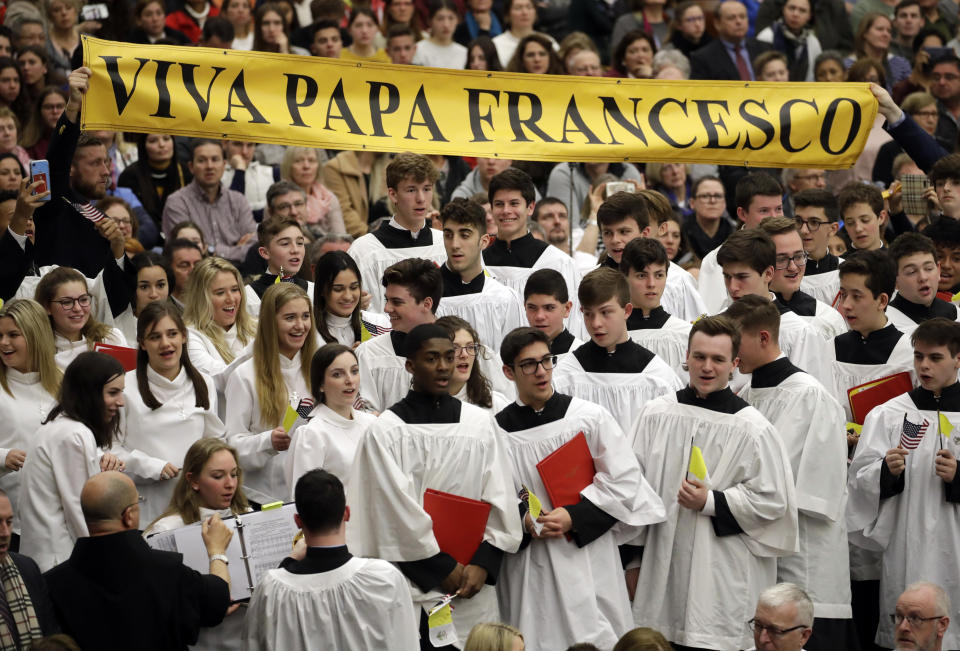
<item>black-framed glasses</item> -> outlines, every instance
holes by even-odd
[[[808,257],[808,253],[800,251],[791,256],[785,255],[778,255],[775,259],[775,268],[779,270],[786,269],[789,267],[790,262],[792,262],[798,267],[804,266],[806,264]]]
[[[550,370],[555,367],[557,360],[557,355],[553,355],[551,354],[539,360],[525,360],[513,366],[517,367],[525,375],[534,375],[537,371],[537,367],[542,365],[545,370]]]
[[[796,216],[795,221],[798,230],[806,226],[809,232],[812,233],[818,231],[820,227],[828,222],[823,221],[816,219],[804,220]]]
[[[890,620],[896,628],[906,620],[911,628],[916,628],[928,621],[937,620],[941,619],[946,616],[921,617],[914,615],[903,615],[898,613],[889,615]]]
[[[717,193],[696,194],[693,198],[707,202],[719,202],[724,200],[724,195]]]
[[[467,355],[475,357],[479,352],[480,348],[480,344],[475,343],[462,346],[454,345],[453,350],[454,350],[454,354],[458,356],[461,352],[465,352]]]
[[[66,311],[71,310],[74,306],[75,303],[80,305],[82,307],[88,307],[91,303],[91,296],[88,294],[84,294],[74,298],[65,298],[51,301],[58,304]]]
[[[767,625],[759,622],[754,618],[747,622],[748,625],[754,633],[761,633],[765,630],[771,638],[780,638],[794,631],[809,628],[804,625],[799,625],[785,629],[781,629],[771,625]]]

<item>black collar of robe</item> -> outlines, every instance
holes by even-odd
[[[863,337],[856,330],[851,330],[834,338],[836,361],[846,363],[870,365],[885,364],[899,341],[904,334],[895,328],[891,322],[888,325]]]
[[[600,264],[601,267],[607,267],[619,272],[620,270],[620,265],[615,261],[612,258],[609,254],[606,254]]]
[[[485,263],[490,266],[496,266],[530,268],[537,262],[549,245],[535,238],[528,232],[527,234],[510,242],[498,239],[483,251],[483,258]]]
[[[394,354],[401,357],[401,351],[403,350],[403,346],[407,333],[395,330],[391,330],[389,333],[391,342],[394,350]]]
[[[642,309],[635,306],[627,320],[627,325],[628,331],[651,329],[659,329],[663,327],[669,319],[671,315],[664,310],[662,306],[659,306],[650,311],[649,316],[644,316]]]
[[[655,357],[654,353],[629,338],[627,341],[616,345],[615,350],[611,353],[591,340],[585,343],[575,350],[573,354],[587,373],[641,373],[649,363]]]
[[[383,223],[377,230],[373,232],[373,236],[387,249],[400,249],[418,247],[425,247],[433,244],[433,234],[427,222],[415,237],[411,231],[394,227],[387,223]]]
[[[483,270],[473,279],[469,283],[464,283],[460,274],[450,270],[446,264],[442,264],[440,268],[442,280],[442,297],[449,297],[481,293],[484,287],[485,277]]]
[[[503,429],[508,432],[522,431],[560,420],[565,416],[572,401],[571,396],[554,391],[553,395],[548,399],[543,409],[538,412],[529,406],[512,403],[499,412],[496,416],[497,423]]]
[[[776,387],[793,374],[803,371],[794,365],[787,357],[782,357],[757,368],[753,370],[751,377],[751,388],[767,388]]]
[[[909,318],[918,324],[926,321],[935,317],[944,317],[955,321],[957,317],[957,310],[955,306],[939,298],[935,297],[930,306],[928,307],[909,301],[899,293],[890,303],[890,306],[896,308]]]
[[[297,561],[288,557],[281,564],[282,568],[294,574],[316,574],[331,571],[340,567],[349,561],[353,556],[349,552],[346,545],[332,547],[308,547],[304,559]]]
[[[561,333],[556,336],[550,344],[550,348],[551,354],[558,355],[568,353],[576,338],[565,328]]]
[[[254,281],[249,284],[261,299],[267,289],[276,282],[277,275],[265,272]],[[307,281],[297,276],[290,276],[282,279],[281,282],[292,283],[296,285],[307,292],[308,286]],[[310,297],[311,302],[314,297]]]
[[[434,395],[414,390],[410,390],[405,398],[388,408],[406,423],[411,424],[446,424],[459,423],[462,404],[461,401],[447,394]]]
[[[940,390],[941,394],[939,398],[935,397],[932,391],[927,390],[921,386],[909,392],[909,395],[919,410],[935,411],[960,412],[960,382],[956,382]]]
[[[822,259],[818,261],[811,258],[807,260],[805,271],[806,276],[818,275],[838,269],[840,262],[839,258],[833,255],[828,252]]]
[[[710,393],[704,398],[699,398],[693,388],[689,386],[677,392],[677,401],[682,404],[699,407],[721,413],[734,414],[749,406],[745,401],[733,393],[729,387]]]
[[[812,296],[805,293],[798,289],[789,300],[785,299],[781,293],[774,293],[778,308],[783,313],[783,308],[793,312],[800,316],[813,317],[816,315],[817,303],[816,299]]]

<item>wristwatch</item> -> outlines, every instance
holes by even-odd
[[[216,554],[208,556],[210,561],[221,561],[225,564],[229,565],[229,559],[226,555],[222,554]]]

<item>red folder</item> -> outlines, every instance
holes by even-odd
[[[913,389],[912,381],[909,373],[905,371],[870,381],[852,388],[847,391],[854,422],[862,425],[868,413],[875,407],[895,397]]]
[[[427,488],[423,497],[423,507],[433,521],[433,533],[441,550],[451,556],[460,564],[468,565],[482,542],[491,505],[485,502]]]
[[[592,456],[583,433],[579,432],[575,437],[553,452],[536,465],[553,508],[575,504],[580,501],[580,492],[591,483],[596,472]]]
[[[104,353],[114,358],[121,363],[125,371],[129,372],[136,369],[137,365],[137,349],[133,348],[105,343],[95,343],[94,348],[95,351]]]

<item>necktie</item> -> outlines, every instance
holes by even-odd
[[[740,79],[744,81],[751,81],[752,78],[749,65],[743,53],[746,47],[742,44],[737,44],[735,47],[735,55],[738,72]]]

